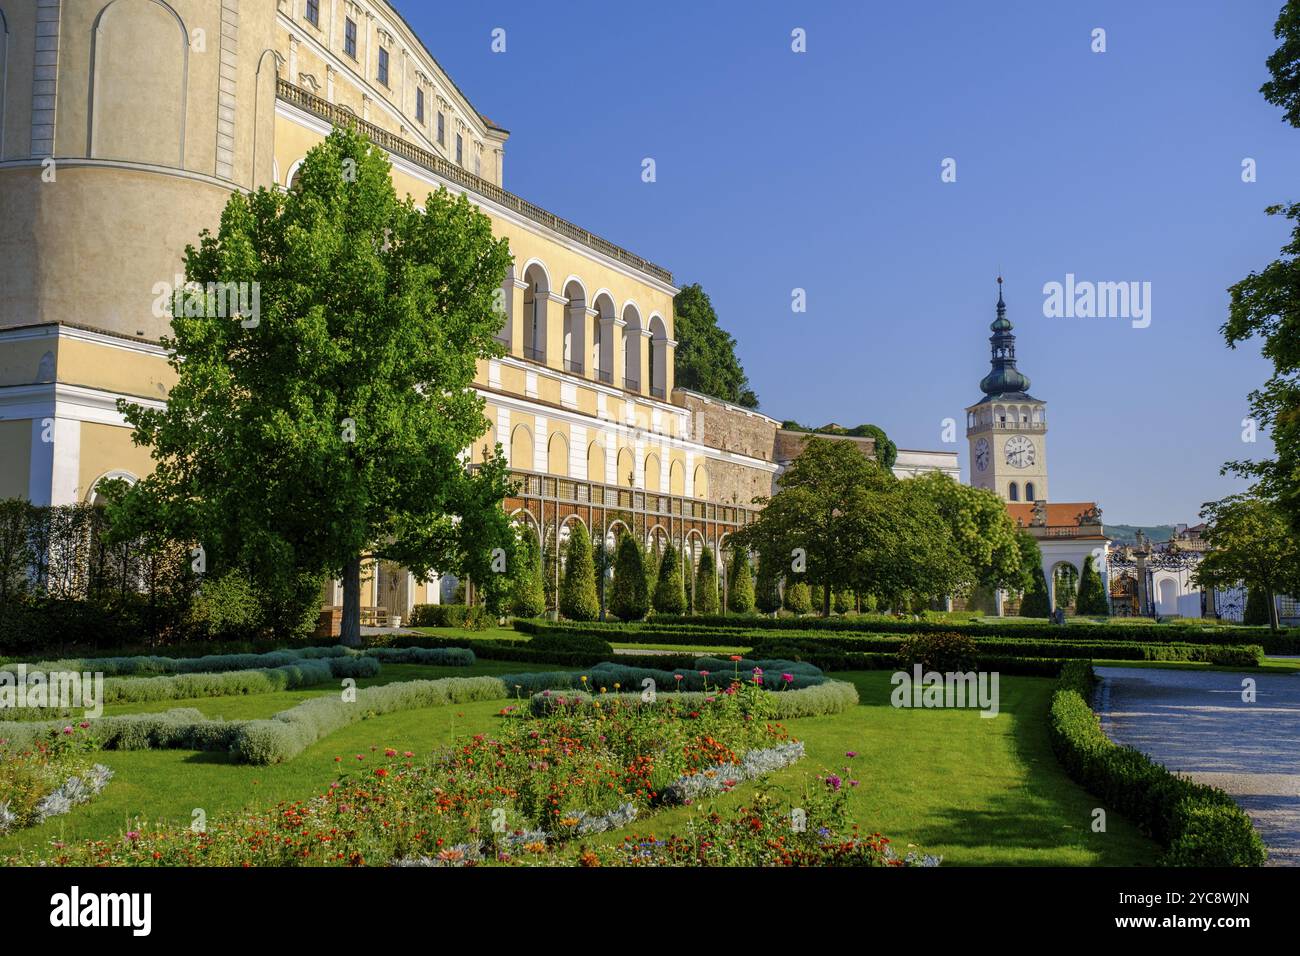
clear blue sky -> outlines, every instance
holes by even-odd
[[[906,448],[939,448],[943,418],[957,418],[963,471],[968,467],[963,408],[979,398],[1000,268],[1023,369],[1048,407],[1051,499],[1098,501],[1109,523],[1195,522],[1200,503],[1244,486],[1217,473],[1222,461],[1270,450],[1240,441],[1247,393],[1268,375],[1255,346],[1228,352],[1220,336],[1229,285],[1275,257],[1288,232],[1263,207],[1300,197],[1299,136],[1259,94],[1280,0],[1051,3],[675,2],[483,2],[437,5],[398,0],[396,5],[478,109],[512,132],[506,152],[506,187],[672,270],[679,285],[698,281],[708,291],[768,414],[812,424],[875,422]],[[1152,282],[1152,323],[1141,330],[1122,319],[1044,318],[1042,286],[1068,274],[1087,280]],[[790,31],[807,29],[808,53],[791,53]],[[807,289],[808,312],[791,313],[791,289]],[[939,181],[943,158],[957,159],[957,183]],[[506,29],[507,53],[491,53],[491,30]],[[641,182],[642,158],[656,159],[658,182]],[[1090,51],[1094,27],[1106,29],[1107,53]],[[1258,182],[1240,181],[1245,157],[1258,162]]]

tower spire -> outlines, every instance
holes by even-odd
[[[1006,317],[1006,306],[1003,296],[1003,276],[997,275],[998,299],[996,305],[996,318],[989,328],[994,334],[990,337],[991,355],[991,371],[980,383],[981,391],[990,396],[1012,393],[1027,393],[1030,383],[1028,378],[1017,369],[1015,357],[1015,337],[1012,324]]]

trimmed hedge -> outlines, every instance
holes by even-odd
[[[381,669],[378,659],[363,657],[333,657],[319,660],[306,659],[279,667],[214,673],[199,673],[137,678],[128,677],[110,678],[104,681],[104,703],[135,702],[260,694],[323,684],[335,679],[372,677],[378,675]]]
[[[476,677],[402,682],[357,690],[355,702],[346,702],[334,696],[311,698],[268,719],[240,722],[231,747],[238,761],[255,764],[271,764],[291,760],[311,745],[342,728],[370,717],[399,711],[475,701],[501,699],[507,696],[505,684],[497,677],[480,676]]]
[[[1135,748],[1116,744],[1106,737],[1089,703],[1095,678],[1090,664],[1069,661],[1062,669],[1049,711],[1049,736],[1059,762],[1070,777],[1129,818],[1168,850],[1163,863],[1178,866],[1260,866],[1266,861],[1266,849],[1247,816],[1225,791],[1176,775]]]
[[[432,647],[412,645],[403,647],[380,647],[368,648],[361,652],[363,658],[372,658],[382,663],[401,664],[415,664],[454,667],[470,667],[476,662],[476,656],[473,650],[462,646],[450,647]]]
[[[802,717],[838,714],[858,705],[859,697],[856,687],[851,683],[831,680],[817,685],[772,694],[775,708],[774,720],[786,720]],[[543,692],[533,694],[529,699],[530,712],[538,717],[561,706],[586,705],[597,697],[601,699],[616,698],[622,703],[637,708],[651,708],[658,704],[644,701],[639,693],[626,693],[595,695],[578,689],[560,694]],[[669,694],[666,698],[687,706],[698,706],[714,694],[696,691]]]
[[[191,658],[176,658],[152,655],[143,655],[123,657],[80,658],[45,661],[27,664],[27,672],[71,671],[101,673],[107,676],[141,675],[145,676],[190,673],[207,673],[272,668],[297,663],[303,660],[344,657],[352,653],[349,649],[340,645],[328,646],[312,646],[259,653],[209,655]],[[16,674],[16,662],[8,662],[0,669]]]
[[[613,628],[622,632],[615,640],[625,642],[682,643],[666,636],[672,634],[716,634],[720,631],[794,631],[908,635],[922,633],[954,632],[976,638],[1001,637],[1075,642],[1082,641],[1148,643],[1261,644],[1269,654],[1300,654],[1300,628],[1272,633],[1265,629],[1190,623],[1147,624],[1143,623],[1068,624],[1064,627],[1037,621],[1025,621],[1010,617],[986,619],[971,623],[897,619],[865,616],[832,617],[704,616],[697,615],[652,619],[644,624],[588,623],[561,625],[539,620],[514,621],[515,629],[536,633],[547,628],[560,628],[575,632],[596,629],[603,633]],[[653,631],[654,637],[630,636]]]
[[[210,719],[194,708],[176,708],[162,712],[105,716],[93,720],[93,731],[98,747],[107,750],[186,749],[209,751],[226,751],[232,747],[241,722]],[[64,720],[45,721],[0,722],[0,739],[6,747],[23,750],[68,723]]]
[[[484,630],[496,623],[496,619],[483,607],[458,604],[415,604],[412,609],[411,619],[407,622],[410,627],[454,627],[472,630]]]

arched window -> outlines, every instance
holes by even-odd
[[[1009,486],[1009,491],[1008,493],[1010,501],[1019,501],[1019,491],[1017,483],[1013,482]]]
[[[1032,502],[1036,500],[1034,484],[1031,482],[1026,482],[1025,489],[1025,500]]]

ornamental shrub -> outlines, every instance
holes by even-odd
[[[695,590],[694,613],[701,614],[716,614],[719,610],[718,582],[715,562],[711,548],[706,545],[702,550],[696,573]]]
[[[1093,558],[1090,554],[1085,560],[1080,580],[1076,605],[1076,613],[1083,616],[1109,616],[1109,607],[1103,582],[1094,565]]]
[[[566,551],[566,560],[559,600],[560,613],[565,617],[577,621],[591,621],[598,618],[600,609],[590,540],[585,526],[576,520],[572,525]]]
[[[1022,597],[1019,610],[1019,615],[1024,617],[1047,618],[1050,614],[1050,608],[1045,577],[1040,569],[1033,569],[1031,584]]]
[[[969,637],[956,633],[942,633],[917,635],[907,638],[899,649],[897,658],[899,667],[910,670],[915,665],[920,664],[923,672],[954,673],[968,672],[975,669],[978,648],[976,642]]]
[[[679,552],[670,541],[665,548],[660,566],[654,594],[654,609],[657,614],[680,615],[686,610],[686,599]]]
[[[734,613],[747,614],[754,610],[755,597],[753,575],[748,555],[744,548],[733,548],[728,579],[728,609]]]
[[[810,613],[812,609],[811,590],[808,584],[803,581],[787,582],[782,599],[782,606],[793,614],[802,615]]]
[[[545,611],[545,595],[540,548],[536,538],[529,529],[524,529],[517,551],[517,568],[513,578],[510,611],[514,616],[527,618],[541,616]]]
[[[649,611],[649,594],[644,563],[644,552],[631,533],[620,536],[616,552],[614,574],[608,609],[622,621],[641,620]]]

